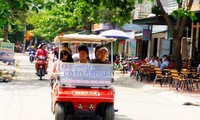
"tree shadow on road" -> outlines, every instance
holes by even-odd
[[[127,74],[123,75],[121,74],[119,75],[115,75],[114,85],[125,86],[123,87],[137,88],[142,88],[146,85],[143,83],[138,81],[137,82],[135,78],[131,77]]]
[[[119,114],[115,114],[115,120],[135,120],[131,118],[129,118],[125,115]]]
[[[5,89],[7,91],[12,90],[16,88],[18,89],[31,90],[47,89],[51,90],[49,89],[51,88],[50,85],[50,80],[48,79],[38,80],[40,79],[31,79],[27,80],[17,80],[10,82],[7,83],[3,82],[5,83],[0,83],[2,85],[1,89]]]

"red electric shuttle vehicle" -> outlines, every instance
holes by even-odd
[[[114,89],[112,85],[113,79],[113,58],[111,57],[111,64],[105,64],[83,63],[69,63],[59,62],[57,78],[53,85],[51,94],[52,98],[51,107],[52,105],[52,111],[55,115],[55,120],[67,120],[86,119],[90,118],[93,120],[97,119],[106,120],[114,120],[114,99],[115,93]],[[72,34],[68,34],[63,36],[57,36],[54,42],[59,42],[60,46],[64,43],[74,43],[85,44],[92,46],[96,44],[109,45],[110,53],[113,57],[113,42],[117,39],[111,38],[107,38],[95,35],[86,35]],[[90,50],[93,51],[93,49]]]

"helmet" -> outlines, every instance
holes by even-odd
[[[42,44],[39,44],[38,48],[42,48],[43,45],[45,45],[45,43],[40,43]]]
[[[32,49],[34,49],[34,46],[31,46]]]

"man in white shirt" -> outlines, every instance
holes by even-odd
[[[197,68],[197,73],[200,74],[200,63]]]
[[[147,63],[152,66],[158,67],[158,62],[155,58],[155,56],[152,56],[150,61]]]

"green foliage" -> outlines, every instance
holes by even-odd
[[[177,3],[180,3],[184,0],[176,0]]]
[[[11,27],[15,32],[15,30],[19,30],[19,28],[23,28],[19,26],[24,23],[25,16],[26,18],[26,13],[31,9],[36,11],[37,13],[42,7],[41,2],[42,4],[43,0],[20,0],[10,1],[0,0],[0,19],[0,27],[3,28],[6,26],[11,25]]]
[[[102,22],[110,22],[113,24],[119,23],[117,24],[122,25],[130,21],[130,12],[133,10],[134,6],[135,0],[123,0],[125,1],[119,0],[61,0],[59,1],[50,1],[46,2],[44,11],[43,12],[39,12],[39,14],[35,14],[29,15],[27,22],[30,24],[34,25],[34,35],[38,36],[42,36],[45,39],[53,39],[55,36],[61,32],[70,33],[75,32],[81,29],[89,30],[92,24]]]
[[[139,5],[140,4],[143,3],[143,0],[138,0]]]
[[[158,15],[161,13],[160,7],[158,5],[154,5],[152,8],[152,13]]]
[[[1,2],[0,7],[0,28],[2,28],[9,22],[7,20],[8,16],[11,12],[11,9],[10,11],[8,3],[2,0],[0,0],[0,4]]]
[[[24,31],[24,26],[26,23],[26,17],[28,13],[31,10],[35,10],[33,11],[39,12],[39,8],[40,9],[44,7],[44,0],[0,0],[0,28],[3,30],[4,36],[7,36],[10,33],[18,31]]]
[[[3,38],[3,29],[0,28],[0,38]]]
[[[196,15],[193,11],[189,10],[185,10],[184,8],[180,8],[178,9],[173,11],[172,14],[174,17],[176,19],[180,17],[190,17],[192,21],[195,21],[197,19]]]

